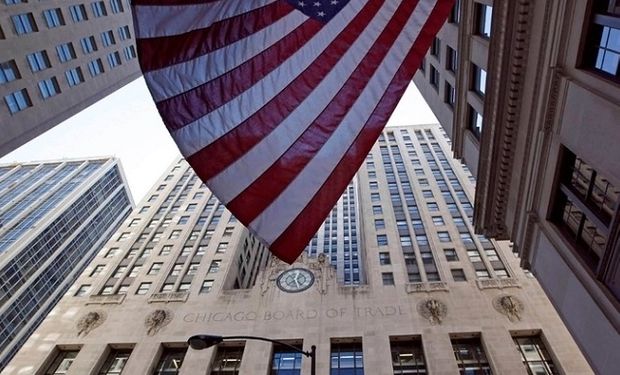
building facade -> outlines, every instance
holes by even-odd
[[[121,0],[80,1],[68,3],[62,0],[39,1],[5,0],[0,5],[0,108],[0,156],[6,154],[138,77],[140,73],[137,59],[129,1]]]
[[[102,246],[132,209],[133,203],[117,159],[88,159],[0,165],[0,370],[4,367],[48,314]]]
[[[443,28],[426,58],[425,70],[417,75],[414,81],[453,141],[454,154],[468,165],[477,177],[475,225],[478,231],[492,237],[511,240],[525,267],[535,274],[595,370],[601,373],[615,374],[620,365],[615,348],[620,347],[620,257],[618,199],[620,188],[620,164],[616,145],[620,138],[618,123],[620,116],[620,2],[615,0],[494,2],[485,0],[460,0],[450,20]]]
[[[217,201],[193,173],[184,159],[174,163],[101,251],[2,374],[212,374],[310,374],[310,361],[282,346],[257,341],[237,339],[203,351],[188,349],[187,338],[198,333],[265,336],[307,349],[317,345],[317,374],[455,374],[459,373],[510,374],[538,374],[589,374],[593,373],[535,279],[522,271],[509,245],[475,235],[471,223],[473,191],[472,177],[458,161],[448,157],[449,146],[438,124],[388,128],[365,161],[352,186],[358,201],[357,230],[360,268],[366,276],[357,284],[347,285],[330,262],[340,256],[332,250],[302,255],[291,267],[270,257],[266,249]],[[339,205],[353,197],[348,189]],[[340,208],[336,208],[336,221],[340,222]],[[330,230],[328,235],[347,232]],[[331,216],[325,226],[332,226]]]

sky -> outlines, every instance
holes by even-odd
[[[10,153],[0,159],[0,163],[40,161],[57,159],[108,156],[114,156],[119,158],[134,199],[138,203],[166,169],[180,154],[177,148],[162,122],[143,79],[139,78]],[[407,90],[389,121],[388,126],[434,123],[438,122],[415,87],[412,83]]]

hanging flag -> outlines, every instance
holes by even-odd
[[[455,0],[204,0],[200,2],[185,0],[133,0],[133,8],[139,61],[149,88],[164,122],[180,150],[197,174],[234,215],[268,246],[275,255],[287,263],[295,261],[337,201],[378,137],[421,62],[434,37],[447,18]]]

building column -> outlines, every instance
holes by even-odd
[[[523,374],[525,370],[520,355],[508,330],[499,327],[495,328],[483,328],[481,341],[494,373],[513,375],[519,375]]]
[[[72,364],[68,372],[69,375],[73,374],[77,375],[94,374],[104,362],[109,351],[106,344],[87,344],[82,346],[76,358]]]
[[[451,341],[448,332],[438,331],[433,332],[429,329],[425,329],[422,334],[422,340],[427,369],[428,374],[458,374],[459,370],[455,359]]]
[[[331,356],[331,342],[329,337],[321,337],[312,335],[309,337],[304,337],[304,349],[309,351],[312,344],[316,345],[316,375],[330,374]],[[302,360],[302,375],[311,375],[311,359],[304,356]]]
[[[130,374],[151,373],[159,358],[162,352],[162,345],[158,342],[138,342],[134,348],[130,357],[129,358],[123,371],[125,373]]]
[[[364,372],[369,374],[384,375],[389,375],[393,374],[391,355],[390,341],[388,335],[372,333],[363,336],[362,346],[364,354]]]
[[[271,364],[272,343],[254,340],[246,340],[241,365],[239,369],[239,374],[245,374],[268,375]]]
[[[208,349],[199,350],[195,350],[189,347],[184,360],[181,369],[181,374],[206,374],[208,369],[209,369],[214,357],[216,347],[206,348]]]

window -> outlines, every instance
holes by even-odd
[[[172,375],[179,374],[187,349],[185,348],[170,348],[164,347],[164,349],[157,365],[155,371],[153,375]]]
[[[390,343],[393,369],[393,375],[427,375],[427,370],[425,364],[424,356],[421,339],[403,340],[390,339]]]
[[[26,34],[39,31],[32,13],[25,13],[23,14],[15,15],[11,16],[12,21],[16,34],[19,35]]]
[[[128,25],[124,25],[126,26],[119,27],[118,30],[118,34],[120,35],[120,39],[122,40],[126,40],[131,38],[131,35],[130,30]]]
[[[531,336],[513,337],[514,341],[529,375],[556,375],[558,372],[553,362],[551,357],[539,335]]]
[[[384,272],[383,274],[382,272],[382,277],[383,285],[394,285],[394,280],[393,273],[391,272]]]
[[[153,263],[147,274],[148,275],[157,275],[160,271],[163,265],[163,263],[159,262],[155,262],[157,263]]]
[[[85,6],[83,4],[79,4],[77,5],[73,5],[69,7],[70,12],[72,20],[76,23],[79,22],[83,21],[88,20],[88,18]]]
[[[434,202],[428,202],[427,205],[429,211],[438,211],[438,204]]]
[[[93,270],[89,276],[92,277],[94,277],[100,275],[103,271],[105,269],[105,265],[97,265]]]
[[[491,33],[492,13],[492,8],[491,6],[478,3],[475,3],[476,21],[475,28],[475,34],[476,34],[485,38],[490,38]]]
[[[388,235],[382,234],[376,236],[377,238],[377,242],[378,246],[386,246],[388,245],[388,241],[387,236]]]
[[[182,230],[174,230],[170,233],[169,238],[170,239],[176,239],[180,237],[181,231]]]
[[[620,192],[610,181],[591,166],[564,146],[561,151],[560,164],[560,179],[557,189],[552,215],[552,219],[568,242],[576,255],[602,283],[611,288],[616,297],[620,299],[620,286],[617,280],[618,276],[613,277],[613,272],[604,272],[609,268],[615,268],[603,261],[615,259],[612,252],[616,248],[615,243],[608,238],[608,233],[614,233],[614,223],[617,217]]]
[[[474,64],[472,64],[472,90],[482,97],[484,97],[486,88],[486,80],[487,74],[485,70],[481,68]]]
[[[444,85],[444,102],[450,106],[452,108],[454,108],[456,101],[456,92],[455,88],[446,81]]]
[[[201,286],[200,292],[198,293],[203,294],[208,293],[212,290],[213,286],[214,280],[204,280]]]
[[[172,245],[164,245],[161,250],[159,254],[160,256],[164,256],[169,255],[172,249]]]
[[[0,63],[0,84],[12,81],[21,78],[21,76],[14,60],[11,60]]]
[[[458,24],[460,21],[460,16],[461,2],[460,0],[456,0],[449,17],[449,22]]]
[[[39,81],[38,85],[41,96],[44,99],[54,96],[60,93],[60,89],[56,77],[51,77],[51,78]]]
[[[390,255],[389,252],[380,252],[379,255],[379,259],[380,265],[390,265],[391,263]]]
[[[106,252],[105,258],[111,258],[115,256],[118,252],[119,249],[117,248],[110,248],[107,253]]]
[[[331,358],[330,375],[364,375],[363,357],[363,353],[361,344],[340,344],[332,343],[331,348]]]
[[[452,343],[454,353],[457,363],[459,369],[459,373],[463,375],[468,374],[476,374],[491,375],[492,372],[485,353],[481,344],[480,338],[457,339],[453,338]]]
[[[431,64],[430,63],[430,68],[429,81],[432,86],[433,86],[437,91],[439,87],[440,77],[439,71]]]
[[[378,193],[371,193],[371,201],[374,202],[379,202],[380,200],[380,194]]]
[[[113,294],[113,286],[106,286],[101,290],[100,295],[109,295]]]
[[[209,273],[216,273],[219,271],[221,263],[221,260],[213,260],[210,265],[208,272]]]
[[[272,365],[270,375],[301,375],[301,370],[302,354],[298,352],[294,352],[289,348],[283,346],[275,345],[273,350]],[[301,349],[302,345],[292,345]]]
[[[195,210],[197,206],[197,204],[195,204],[191,203],[193,204],[188,204],[187,208],[186,209],[187,212],[191,212],[195,211]]]
[[[232,235],[234,228],[235,227],[226,227],[223,233],[223,237],[228,237],[232,236]]]
[[[121,2],[121,0],[110,0],[110,6],[112,10],[112,13],[116,14],[124,11],[123,6]]]
[[[98,18],[98,17],[107,16],[107,11],[105,5],[103,1],[97,1],[90,4],[95,17]]]
[[[116,270],[112,276],[114,278],[120,278],[126,270],[127,268],[127,266],[123,266],[118,266]]]
[[[138,274],[142,267],[141,265],[137,265],[133,266],[128,276],[133,278],[137,277]]]
[[[378,215],[376,214],[380,214],[384,213],[382,211],[382,207],[377,205],[374,205],[373,208],[373,214]]]
[[[177,224],[180,225],[186,224],[189,220],[190,217],[188,216],[181,216],[178,221]]]
[[[130,232],[123,232],[118,236],[117,241],[123,241],[130,237]]]
[[[620,76],[620,10],[617,1],[601,1],[599,2],[593,2],[593,12],[592,21],[586,42],[584,57],[584,65],[603,75],[611,77],[617,81]]]
[[[178,288],[179,293],[180,292],[189,291],[190,287],[191,287],[191,283],[181,283]]]
[[[476,270],[476,278],[481,280],[485,280],[490,279],[490,276],[488,271],[486,270]]]
[[[186,276],[191,276],[195,275],[198,269],[199,265],[199,263],[190,263],[190,264],[187,271],[186,272]]]
[[[448,249],[444,249],[444,254],[446,258],[446,260],[450,262],[459,260],[458,256],[455,250],[456,249],[449,248]]]
[[[79,297],[87,295],[89,292],[90,294],[91,286],[90,284],[84,284],[79,287],[75,294],[76,297]]]
[[[72,87],[80,84],[84,82],[85,80],[81,67],[76,67],[65,72],[65,74],[67,81],[68,85]]]
[[[210,375],[238,375],[240,374],[239,370],[243,354],[244,348],[243,346],[224,346],[220,345],[217,348]]]
[[[76,58],[77,56],[74,48],[72,43],[68,41],[68,43],[61,44],[56,47],[56,49],[60,62],[67,62]]]
[[[22,89],[9,94],[4,98],[7,105],[10,113],[14,114],[32,106],[32,103],[26,89]]]
[[[121,374],[128,359],[131,354],[132,350],[130,349],[111,349],[104,364],[100,370],[99,375],[119,375]]]
[[[89,36],[81,39],[80,41],[84,54],[89,54],[95,51],[97,51],[98,47],[97,49],[96,41],[94,36]]]
[[[463,269],[451,269],[451,272],[453,279],[455,282],[466,281],[466,277],[464,272]]]
[[[106,47],[116,44],[116,41],[113,33],[112,30],[108,30],[101,33],[101,37],[102,41],[104,47]]]
[[[47,27],[49,28],[53,28],[65,25],[65,21],[60,8],[55,8],[53,9],[48,9],[43,11],[43,15],[46,21]]]
[[[376,219],[374,220],[375,224],[375,229],[380,230],[378,229],[383,229],[385,228],[385,224],[384,219]]]
[[[431,55],[437,57],[439,60],[440,52],[440,46],[441,42],[439,38],[435,37],[432,42],[430,49],[430,51]]]
[[[40,51],[36,52],[27,55],[27,59],[29,63],[32,72],[42,71],[51,67],[51,65],[48,54],[45,50]]]
[[[52,363],[48,368],[45,373],[45,375],[58,375],[67,374],[72,364],[80,350],[60,350],[54,359]]]
[[[434,216],[433,215],[432,220],[435,226],[441,226],[445,225],[445,223],[442,217],[440,216]]]
[[[470,112],[469,121],[469,128],[472,132],[477,138],[480,138],[483,126],[483,118],[481,114],[480,114],[470,106],[469,107],[469,114]]]
[[[108,62],[110,67],[113,68],[117,66],[121,65],[121,59],[120,55],[118,51],[114,52],[113,52],[107,55]]]
[[[449,232],[442,231],[437,233],[439,238],[440,242],[451,242],[451,238]]]
[[[228,247],[228,242],[222,242],[218,244],[216,251],[216,253],[224,253]]]
[[[137,295],[143,295],[147,294],[152,284],[151,282],[141,282],[136,292]]]

